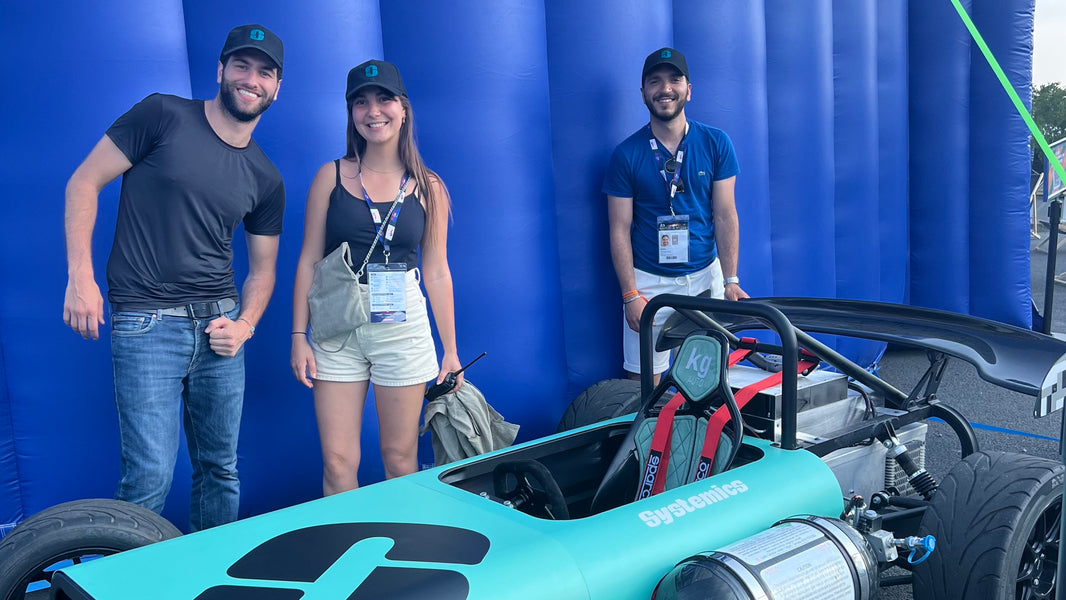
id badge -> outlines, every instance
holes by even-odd
[[[657,240],[660,264],[685,263],[689,262],[689,215],[670,215],[668,216],[661,216],[657,218],[658,231]]]
[[[370,323],[397,323],[406,321],[406,262],[385,264],[379,263],[372,263],[367,265],[367,279],[369,292]]]

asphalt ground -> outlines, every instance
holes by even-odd
[[[1059,441],[1062,429],[1062,410],[1039,420],[1033,416],[1034,398],[1006,390],[981,380],[974,367],[960,360],[951,360],[948,365],[938,393],[941,400],[959,410],[974,426],[980,450],[1018,452],[1060,461]],[[882,360],[879,375],[905,392],[909,392],[924,372],[928,361],[923,351],[889,349]],[[926,441],[926,469],[939,481],[960,458],[960,447],[956,435],[943,423],[931,422]],[[1035,247],[1048,235],[1048,227],[1042,223],[1039,229],[1040,239],[1033,238],[1031,244],[1031,275],[1033,300],[1038,310],[1043,314],[1048,253]],[[1052,295],[1052,335],[1066,338],[1066,284],[1055,283]],[[883,590],[879,598],[885,600],[909,600],[913,597],[908,586],[900,586]],[[1056,252],[1056,272],[1066,280],[1066,244]],[[1066,232],[1062,232],[1059,240],[1066,240]]]

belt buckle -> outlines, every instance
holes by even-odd
[[[190,312],[193,318],[200,319],[208,318],[218,316],[221,314],[221,308],[218,301],[208,302],[193,303],[189,305]]]

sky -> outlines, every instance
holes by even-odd
[[[1036,0],[1034,30],[1033,83],[1038,86],[1044,84],[1055,82],[1066,84],[1066,0]]]

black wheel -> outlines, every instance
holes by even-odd
[[[564,413],[557,428],[557,433],[635,412],[640,408],[640,381],[625,379],[609,379],[597,383],[589,387],[576,397]]]
[[[1046,459],[1013,453],[979,452],[967,457],[952,469],[933,496],[930,507],[921,521],[919,535],[932,534],[936,539],[935,551],[914,569],[913,591],[915,600],[1019,600],[1054,599],[1055,578],[1059,556],[1063,465]]]
[[[50,584],[52,573],[50,567],[64,561],[80,562],[180,536],[181,532],[164,518],[145,508],[125,502],[107,499],[76,500],[55,506],[40,512],[22,522],[0,541],[0,600],[19,600],[37,597],[40,592],[26,593],[27,586],[34,584]]]

